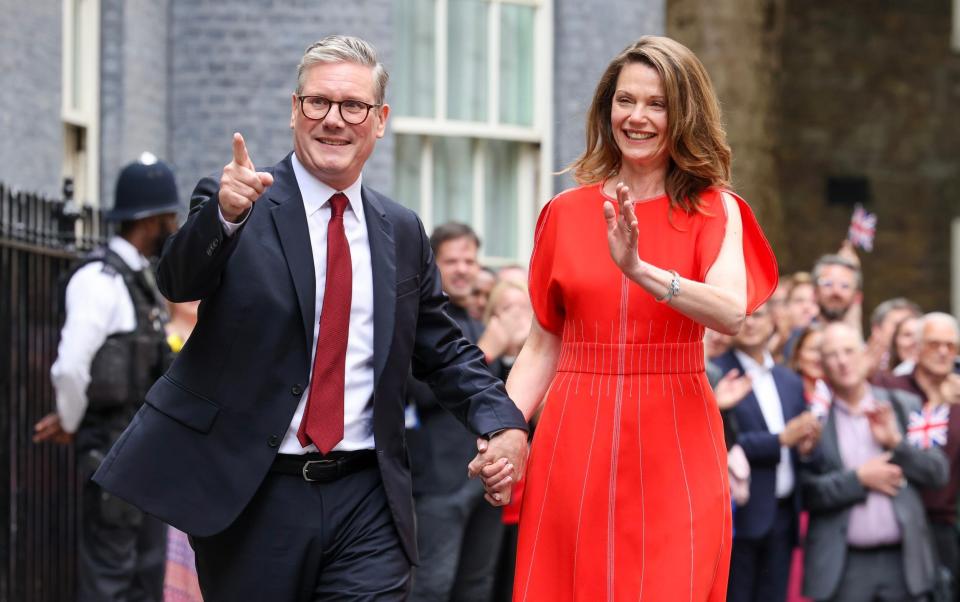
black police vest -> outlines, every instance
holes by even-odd
[[[136,328],[130,332],[116,333],[108,337],[95,355],[90,368],[91,381],[87,389],[88,407],[78,430],[76,440],[77,448],[82,451],[93,449],[106,450],[120,435],[141,405],[148,389],[166,370],[172,359],[164,328],[169,318],[164,301],[150,275],[143,271],[135,271],[117,254],[108,248],[103,248],[88,256],[74,271],[91,262],[103,262],[104,271],[121,275],[132,300],[136,318]]]

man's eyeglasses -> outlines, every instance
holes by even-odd
[[[333,101],[321,96],[298,96],[302,114],[310,120],[320,120],[326,117],[333,105],[337,105],[341,117],[347,124],[358,125],[364,122],[367,118],[371,109],[382,106],[382,104],[371,104],[358,100],[351,99],[340,101]]]
[[[849,283],[850,282],[836,281],[825,278],[821,278],[816,281],[818,287],[827,288],[837,288],[841,290],[847,291],[853,289],[853,284]]]
[[[956,353],[958,349],[958,342],[951,341],[924,340],[922,344],[926,348],[938,350],[945,347],[948,353]]]

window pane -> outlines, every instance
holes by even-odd
[[[397,135],[395,139],[395,190],[394,199],[417,212],[421,211],[421,191],[420,187],[421,167],[421,136]]]
[[[489,140],[487,144],[485,179],[486,187],[484,213],[484,254],[493,257],[515,257],[517,253],[517,214],[518,193],[517,170],[519,159],[519,143]]]
[[[435,0],[395,0],[394,5],[394,22],[397,45],[388,100],[398,116],[434,117],[435,105],[435,27],[434,16]]]
[[[504,123],[523,125],[533,125],[534,85],[534,26],[535,8],[530,6],[504,4],[501,8],[500,63],[499,67],[500,75],[500,121]]]
[[[71,54],[72,62],[70,66],[72,71],[70,97],[70,108],[79,111],[85,109],[84,86],[84,79],[83,60],[86,55],[85,50],[85,30],[83,21],[85,10],[84,1],[73,2],[72,43]]]
[[[487,16],[489,3],[484,0],[450,0],[448,5],[447,76],[447,116],[451,119],[474,121],[485,121],[487,117]]]
[[[472,191],[473,187],[472,164],[472,141],[467,138],[438,137],[433,139],[433,224],[438,225],[450,221],[457,221],[470,224],[472,217]]]

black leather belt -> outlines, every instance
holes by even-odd
[[[861,553],[887,552],[898,551],[902,548],[900,543],[892,543],[890,544],[883,544],[872,546],[864,546],[848,545],[848,548],[853,551]]]
[[[271,467],[271,472],[299,476],[310,482],[330,482],[367,468],[377,465],[377,456],[375,450],[359,450],[356,451],[332,452],[326,455],[311,453],[300,455],[278,454]]]

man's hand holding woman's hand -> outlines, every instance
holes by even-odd
[[[471,478],[480,477],[486,490],[485,498],[492,506],[504,506],[510,502],[512,489],[512,485],[523,478],[528,451],[528,433],[520,429],[508,429],[497,434],[489,440],[479,438],[477,442],[478,454],[468,466],[468,473]]]

